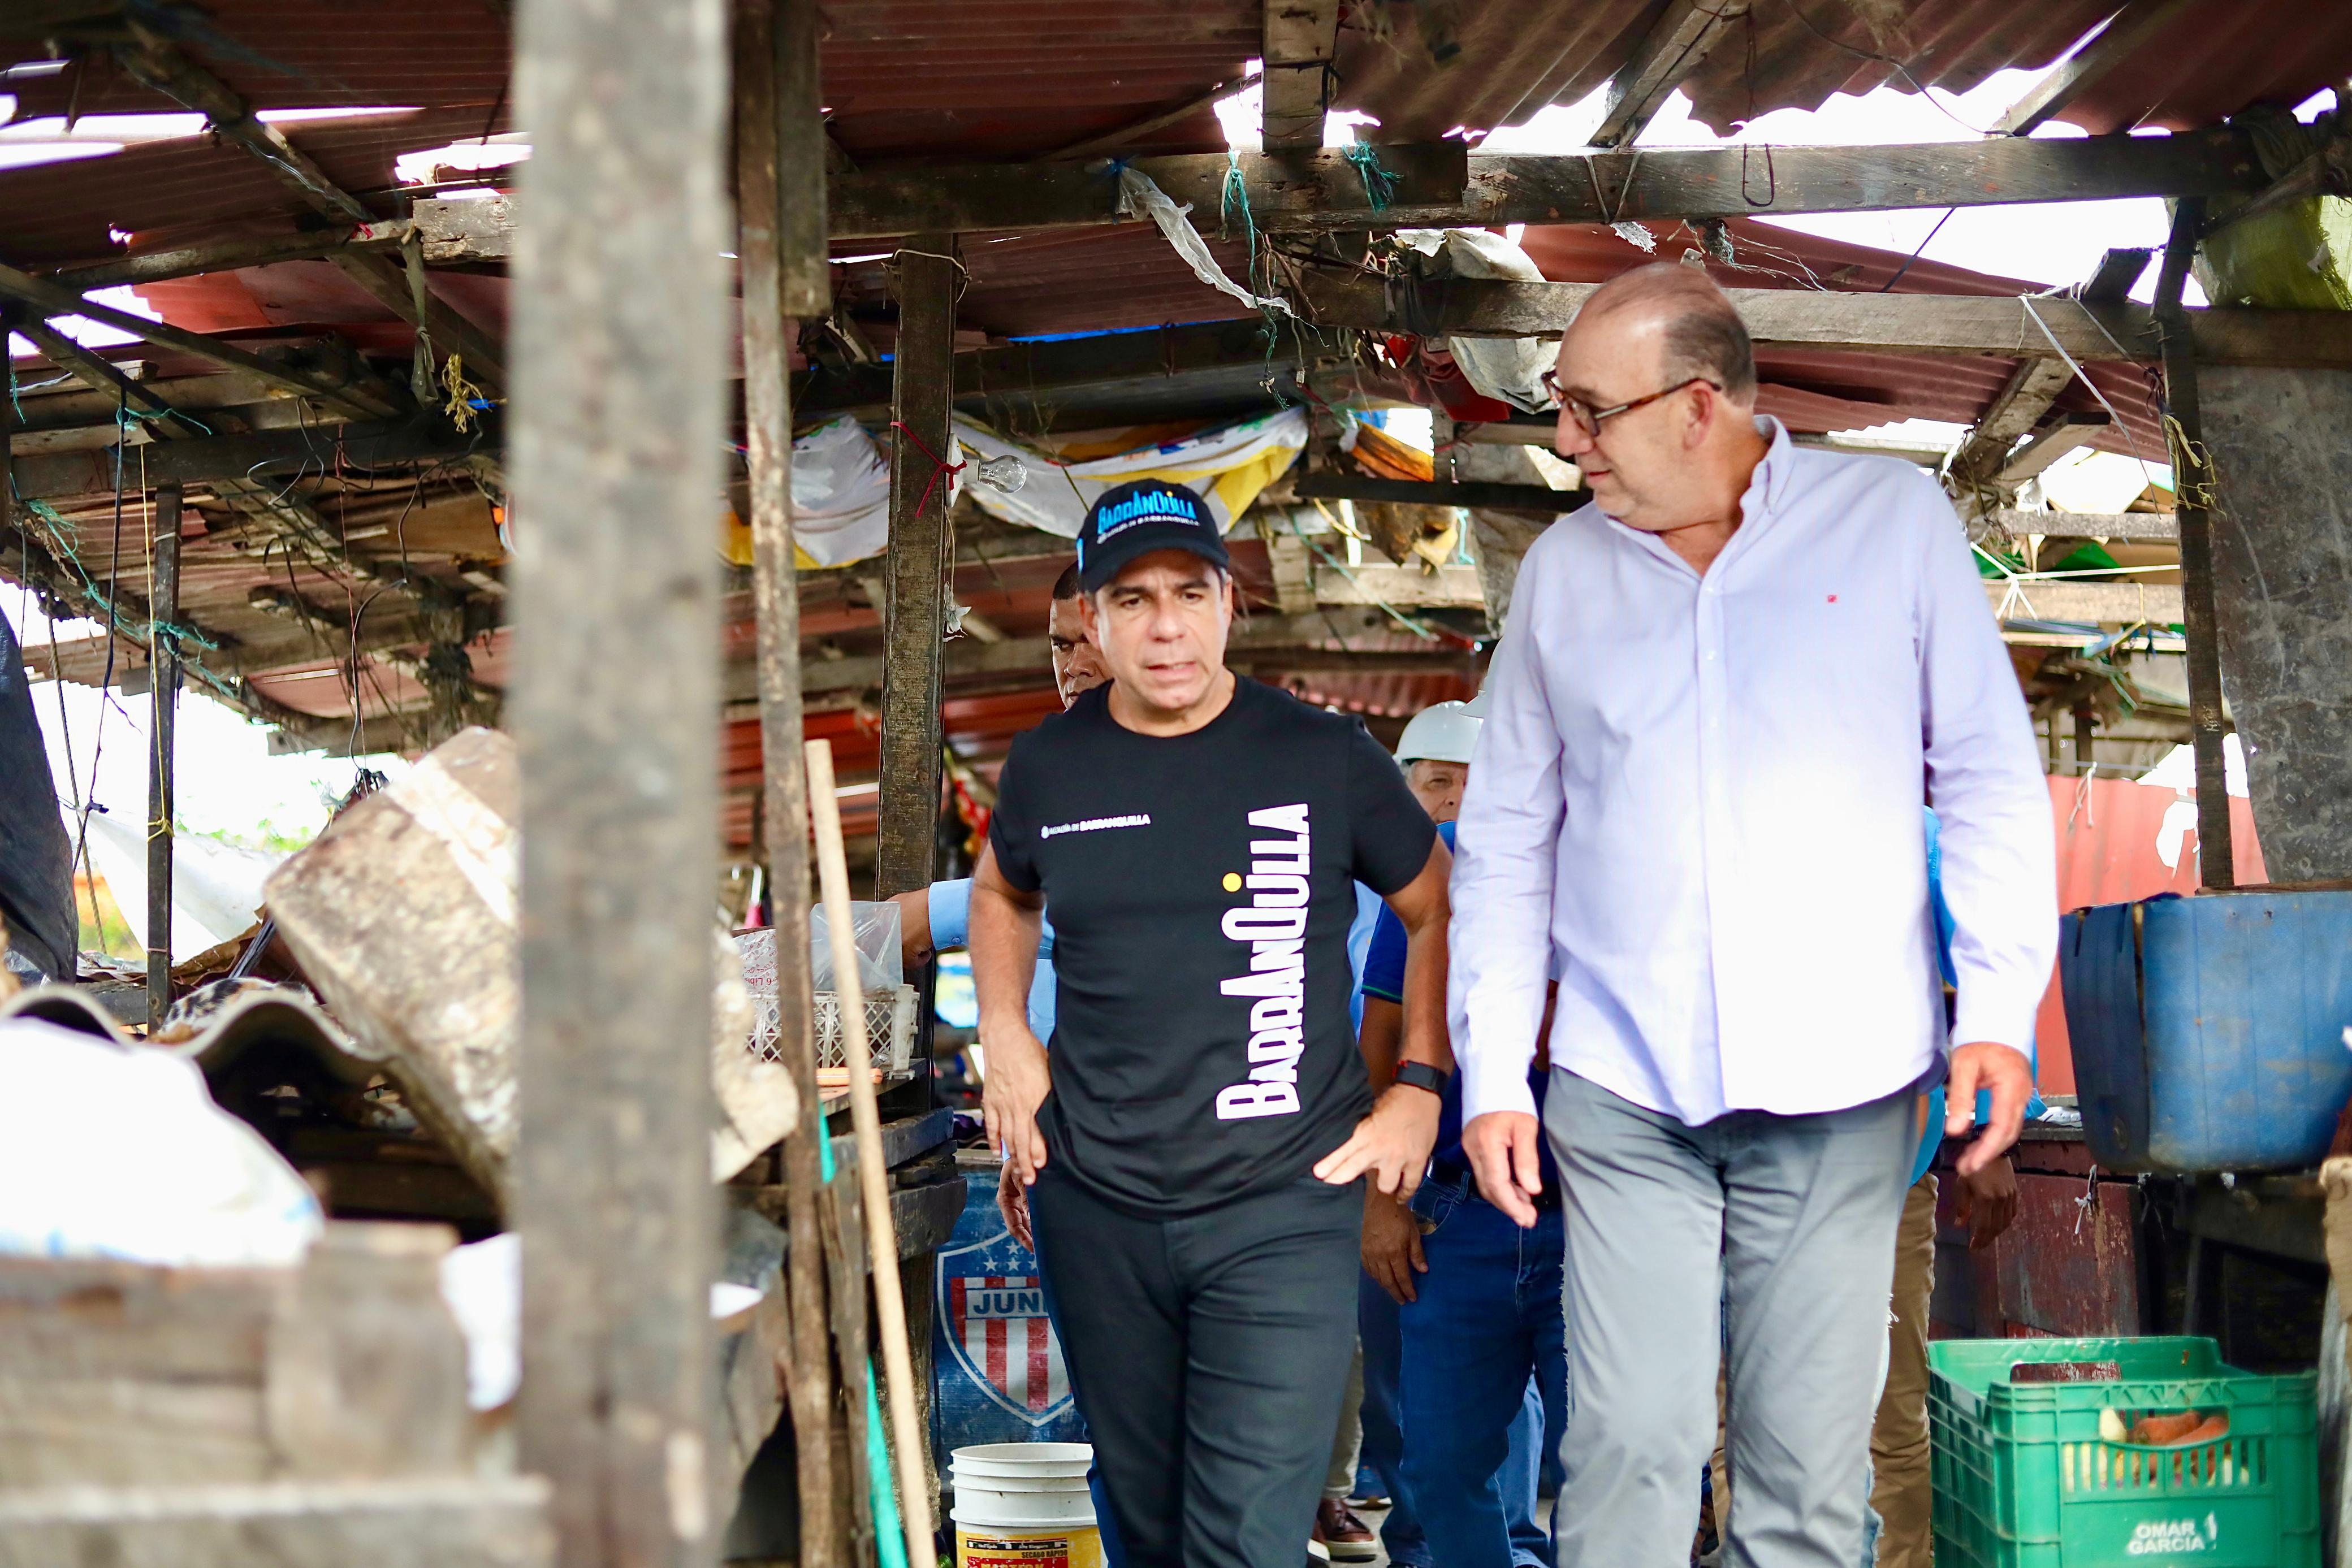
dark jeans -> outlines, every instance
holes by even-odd
[[[1381,1526],[1380,1536],[1393,1568],[1431,1568],[1431,1552],[1404,1475],[1402,1396],[1402,1343],[1399,1304],[1369,1274],[1359,1274],[1359,1333],[1364,1354],[1360,1464],[1373,1470],[1392,1505]]]
[[[1312,1527],[1353,1351],[1362,1197],[1360,1186],[1331,1186],[1309,1177],[1181,1219],[1145,1219],[1099,1201],[1059,1166],[1048,1166],[1030,1193],[1040,1266],[1053,1291],[1075,1396],[1096,1447],[1096,1464],[1129,1568],[1297,1568]]]
[[[1436,1227],[1423,1238],[1429,1271],[1418,1280],[1416,1301],[1401,1308],[1404,1351],[1402,1388],[1408,1484],[1437,1568],[1547,1568],[1552,1557],[1549,1531],[1535,1518],[1543,1430],[1559,1431],[1564,1423],[1565,1372],[1562,1304],[1563,1224],[1558,1209],[1541,1213],[1534,1228],[1527,1231],[1477,1196],[1467,1178],[1451,1182],[1433,1177],[1415,1197],[1414,1208]],[[1539,1420],[1528,1407],[1531,1378],[1541,1403]]]

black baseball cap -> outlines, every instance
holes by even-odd
[[[1080,590],[1090,594],[1112,581],[1125,566],[1143,555],[1171,549],[1192,552],[1223,570],[1230,570],[1230,559],[1213,516],[1199,497],[1188,487],[1160,480],[1145,478],[1108,490],[1094,501],[1076,538]]]

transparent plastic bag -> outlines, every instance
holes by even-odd
[[[853,902],[850,907],[856,943],[859,956],[857,980],[866,996],[894,989],[903,983],[900,910],[893,901]],[[824,909],[820,905],[811,910],[812,988],[819,992],[836,989],[830,935]]]

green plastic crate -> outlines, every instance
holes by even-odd
[[[2320,1557],[2315,1375],[2260,1376],[2226,1366],[2210,1338],[1937,1341],[1928,1345],[1936,1547],[1939,1568],[2317,1568]],[[2190,1410],[2228,1413],[2228,1434],[2195,1447],[2158,1448],[2108,1441],[2101,1437],[2101,1412],[2113,1408],[2128,1423],[2138,1415]],[[2115,1364],[2121,1381],[2012,1383],[2011,1369],[2020,1363]]]

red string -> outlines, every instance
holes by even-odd
[[[919,451],[934,464],[934,470],[919,500],[911,517],[919,517],[942,475],[950,476],[961,473],[968,465],[964,463],[946,464],[909,428],[901,422],[893,420],[888,428],[901,434],[917,446]]]

